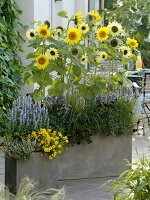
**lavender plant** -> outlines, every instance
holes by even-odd
[[[31,131],[40,129],[41,128],[49,128],[49,121],[48,112],[47,108],[43,106],[39,103],[37,102],[33,102],[31,97],[29,96],[27,97],[20,97],[14,101],[13,100],[12,108],[9,110],[8,114],[7,133],[10,134],[15,132],[19,132],[19,133],[24,135],[28,135]]]

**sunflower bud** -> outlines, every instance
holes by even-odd
[[[93,21],[93,17],[90,13],[88,16],[88,20],[91,21]]]
[[[55,29],[60,29],[62,32],[64,30],[62,26],[59,26]]]
[[[113,47],[117,47],[118,46],[118,42],[117,39],[113,39],[110,41],[110,45]]]
[[[73,55],[78,55],[78,49],[77,48],[73,48],[71,52]]]
[[[50,28],[50,23],[47,19],[45,22],[44,20],[44,25],[47,25],[48,28]]]

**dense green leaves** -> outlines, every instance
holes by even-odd
[[[3,131],[3,125],[1,120],[6,112],[6,109],[8,109],[13,99],[17,98],[18,94],[18,90],[19,90],[22,83],[22,78],[21,74],[23,71],[23,67],[20,59],[18,55],[17,54],[18,51],[22,51],[20,44],[22,40],[22,38],[20,34],[17,30],[18,26],[24,26],[20,23],[19,16],[22,12],[17,5],[14,0],[1,0],[0,3],[0,119],[1,131]]]

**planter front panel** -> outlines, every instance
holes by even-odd
[[[23,177],[28,176],[34,179],[39,182],[39,187],[42,188],[56,187],[59,186],[59,180],[74,179],[91,178],[95,177],[116,176],[120,173],[123,169],[122,163],[123,159],[128,159],[131,163],[132,153],[132,136],[121,136],[117,137],[107,136],[100,136],[98,135],[93,137],[92,143],[88,144],[87,143],[78,145],[70,146],[68,150],[63,153],[52,160],[49,160],[45,157],[41,157],[39,153],[34,153],[29,160],[24,161],[22,160],[16,160],[16,175],[15,173],[10,176],[15,176],[14,181],[15,179],[17,188],[20,182]],[[6,166],[6,174],[11,168]],[[6,184],[8,184],[8,180],[6,180]],[[9,180],[9,185],[11,185],[10,182]],[[9,171],[9,175],[11,172]],[[9,164],[10,167],[10,161]]]

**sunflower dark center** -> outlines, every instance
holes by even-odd
[[[102,55],[103,60],[105,57],[105,55]]]
[[[112,32],[114,33],[118,32],[118,27],[114,26],[112,28]]]
[[[82,30],[86,30],[86,27],[84,26],[81,27]]]
[[[127,55],[128,51],[126,50],[124,50],[124,55]]]
[[[72,53],[73,55],[77,55],[78,54],[78,50],[79,49],[76,48],[72,49]]]
[[[40,31],[41,35],[47,35],[47,31],[43,29],[42,31],[41,29],[41,33]]]
[[[103,38],[107,36],[105,35],[107,35],[105,31],[100,31],[99,36]]]
[[[42,65],[45,63],[45,59],[43,58],[39,58],[38,62],[41,66]]]
[[[50,51],[50,53],[53,57],[55,55],[55,51],[51,50],[53,51]]]
[[[82,58],[82,61],[85,61],[85,58]]]
[[[34,37],[34,33],[32,31],[30,34],[31,37]]]
[[[112,47],[117,47],[118,43],[119,42],[115,39],[113,39],[113,41],[112,39],[110,43]]]
[[[68,35],[70,40],[75,40],[76,38],[76,33],[74,32],[70,32],[69,35]]]
[[[133,42],[130,43],[131,46],[135,46],[135,43]]]

